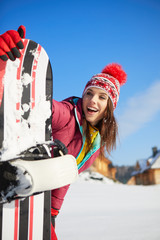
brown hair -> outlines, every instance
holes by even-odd
[[[107,151],[109,155],[110,154],[112,150],[116,148],[116,139],[118,135],[118,126],[115,118],[114,115],[113,105],[110,98],[109,97],[108,101],[104,116],[104,118],[94,127],[98,128],[99,131],[101,136],[101,145],[100,147],[102,155],[105,147]],[[87,143],[89,150],[92,146],[91,145],[91,140],[90,136],[89,125],[90,124],[84,117],[83,122],[83,134],[85,134],[86,135]]]

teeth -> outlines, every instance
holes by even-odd
[[[97,109],[90,107],[88,107],[88,110],[90,110],[95,112],[99,111]]]

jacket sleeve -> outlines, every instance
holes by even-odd
[[[57,102],[59,101],[53,100],[52,105],[52,131],[53,135],[58,131],[62,129],[70,122],[71,116],[73,116],[73,114],[74,108],[72,104],[67,101]],[[56,189],[52,190],[51,197],[51,204],[52,208],[60,210],[64,200],[64,198],[68,190],[69,186],[69,185]],[[63,141],[60,137],[60,139],[64,144],[64,135],[63,137]]]
[[[74,108],[72,104],[69,102],[65,101],[59,102],[55,100],[53,100],[52,105],[52,130],[53,132],[58,130],[62,128],[67,125],[67,124],[70,120],[73,115]]]
[[[53,190],[52,189],[51,196],[51,207],[55,209],[60,210],[64,200],[64,198],[68,190],[70,185],[66,185],[66,186]]]

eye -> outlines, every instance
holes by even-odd
[[[108,98],[105,96],[100,96],[99,98],[103,100],[106,100]]]
[[[92,96],[92,94],[89,90],[86,94],[86,95],[91,96]]]

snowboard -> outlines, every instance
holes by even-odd
[[[14,158],[22,152],[39,143],[51,140],[51,115],[52,91],[52,71],[49,58],[42,46],[31,40],[23,39],[24,49],[21,50],[21,57],[13,62],[10,60],[3,62],[0,58],[0,161],[6,161]],[[50,240],[51,216],[50,212],[51,206],[51,202],[50,190],[39,194],[28,197],[22,200],[17,199],[10,203],[0,204],[0,240]]]

